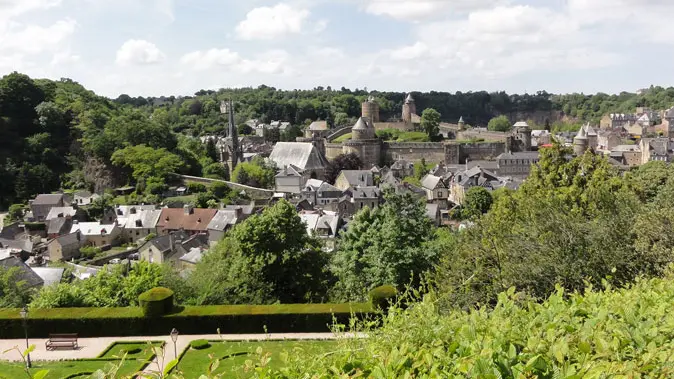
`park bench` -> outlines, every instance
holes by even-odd
[[[77,334],[49,334],[49,338],[45,343],[47,350],[53,350],[57,348],[67,348],[78,349]]]

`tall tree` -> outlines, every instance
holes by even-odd
[[[490,120],[488,124],[488,129],[492,131],[496,131],[503,132],[509,131],[512,127],[509,118],[504,115],[500,115],[502,116],[495,117]]]
[[[441,114],[436,110],[432,108],[427,108],[422,112],[421,119],[421,126],[423,130],[427,133],[431,141],[435,141],[439,139],[439,127],[441,119]]]

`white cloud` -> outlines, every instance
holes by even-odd
[[[446,16],[451,13],[461,13],[477,9],[488,7],[499,2],[499,0],[366,0],[365,11],[374,15],[385,16],[400,20],[415,21],[431,18],[436,18]]]
[[[13,22],[4,31],[0,30],[0,51],[6,50],[15,51],[28,54],[38,54],[47,51],[52,51],[60,49],[64,42],[71,37],[75,30],[77,24],[74,20],[69,19],[58,21],[52,25],[47,27],[43,27],[38,25],[24,25]]]
[[[132,39],[125,42],[118,50],[116,56],[116,63],[123,66],[143,64],[154,64],[162,62],[165,58],[165,54],[154,44],[144,40],[138,40]]]
[[[219,65],[222,66],[230,66],[238,63],[242,60],[239,54],[228,49],[216,49],[215,48],[205,51],[197,51],[186,54],[181,58],[181,63],[184,65],[189,66],[196,70],[205,70],[213,68]]]
[[[391,51],[390,55],[392,59],[397,60],[413,60],[418,59],[428,52],[428,47],[425,43],[421,42],[417,42],[410,46],[405,46]]]
[[[45,10],[56,7],[61,5],[62,0],[0,0],[0,21],[4,18],[8,19],[28,12]]]
[[[80,62],[81,58],[79,55],[72,54],[69,50],[65,50],[67,51],[62,51],[55,53],[49,65],[55,66],[75,64]]]
[[[306,20],[310,14],[309,10],[305,9],[296,8],[284,3],[280,3],[272,7],[261,7],[253,9],[246,15],[246,19],[240,22],[236,28],[236,33],[239,38],[246,40],[252,40],[256,39],[269,40],[289,34],[296,34],[301,33]]]
[[[294,72],[289,65],[290,54],[284,50],[272,50],[258,56],[256,59],[248,60],[243,60],[238,68],[243,73],[259,72],[265,74],[290,74]]]

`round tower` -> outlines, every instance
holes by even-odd
[[[352,140],[364,140],[375,139],[376,135],[375,130],[371,122],[366,118],[362,117],[358,119],[358,120],[352,129]]]
[[[413,98],[411,93],[409,93],[406,98],[404,102],[402,112],[402,116],[403,122],[410,123],[412,122],[412,115],[417,113],[416,112],[416,108],[415,101]]]
[[[573,144],[574,154],[577,156],[581,156],[588,150],[589,146],[589,141],[584,127],[581,127],[578,133],[574,139]]]
[[[376,137],[375,128],[368,118],[360,117],[352,129],[352,139],[342,142],[342,150],[343,154],[354,153],[359,156],[365,168],[369,168],[379,163],[381,156],[381,141]]]
[[[465,122],[462,116],[461,116],[458,122],[458,127],[460,131],[465,130]]]
[[[532,143],[532,131],[526,122],[518,122],[516,131],[518,138],[522,143],[522,147],[523,151],[531,151]]]
[[[362,103],[362,117],[366,118],[372,122],[380,122],[379,107],[374,98],[374,97],[370,96],[366,101]]]

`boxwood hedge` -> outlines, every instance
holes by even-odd
[[[27,320],[28,331],[30,338],[46,338],[51,333],[76,333],[82,337],[154,335],[167,335],[175,327],[182,334],[215,334],[218,329],[224,334],[305,332],[328,332],[333,322],[348,325],[351,317],[364,318],[372,312],[370,303],[346,303],[344,304],[287,304],[265,305],[226,305],[186,307],[171,314],[153,318],[144,317],[141,307],[99,308],[72,308],[32,309]],[[0,309],[0,339],[23,338],[24,334],[19,309],[6,309]]]
[[[158,317],[169,313],[173,310],[174,292],[168,288],[160,287],[155,287],[143,293],[138,297],[139,303],[146,317]]]

